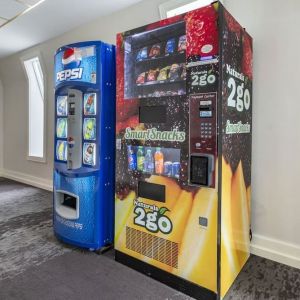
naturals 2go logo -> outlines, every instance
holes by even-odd
[[[202,70],[200,71],[192,71],[191,75],[192,83],[191,82],[192,87],[194,87],[198,86],[202,87],[215,84],[216,80],[217,80],[216,75],[211,71],[213,70]]]
[[[169,209],[165,207],[158,208],[157,206],[148,204],[135,200],[134,203],[135,208],[134,209],[134,214],[136,215],[134,218],[134,224],[145,228],[149,231],[153,233],[161,232],[165,234],[169,234],[173,229],[173,225],[171,221],[168,217],[164,215]]]
[[[248,88],[245,88],[245,78],[244,74],[240,73],[235,70],[229,65],[227,63],[226,68],[226,73],[230,75],[230,76],[227,82],[227,87],[229,88],[230,92],[227,101],[227,105],[230,107],[235,108],[238,112],[242,112],[245,110],[249,110],[251,103],[251,97],[250,92]],[[237,81],[242,83],[238,84]]]

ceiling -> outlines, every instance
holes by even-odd
[[[17,52],[47,40],[59,35],[101,16],[107,15],[141,1],[142,0],[46,0],[35,7],[33,6],[41,0],[0,0],[0,59]]]

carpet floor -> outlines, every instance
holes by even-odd
[[[114,252],[110,251],[103,255],[99,255],[62,244],[53,236],[52,225],[52,193],[8,180],[0,178],[0,299],[48,300],[73,299],[95,299],[114,300],[153,299],[178,300],[191,298],[163,284],[114,261]],[[234,299],[244,299],[248,300],[261,299],[288,299],[295,300],[300,299],[300,270],[252,255],[228,293],[225,300]]]

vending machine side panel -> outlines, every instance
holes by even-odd
[[[220,198],[221,211],[220,209],[221,222],[220,226],[221,238],[220,246],[221,250],[220,254],[221,264],[220,294],[223,298],[249,257],[250,253],[250,222],[251,167],[252,111],[252,82],[253,78],[252,67],[252,38],[228,12],[223,6],[220,6],[220,10],[221,64],[221,79],[222,101],[220,104],[220,121],[221,135],[220,146],[221,150],[220,163],[221,163],[220,184],[221,191]]]
[[[115,136],[116,92],[115,54],[115,46],[103,43],[101,44],[101,55],[103,58],[101,61],[101,76],[102,80],[101,87],[101,102],[100,123],[101,133],[99,147],[101,147],[100,160],[100,181],[103,185],[98,188],[100,196],[99,206],[96,207],[96,214],[100,218],[96,221],[101,225],[99,228],[101,232],[97,235],[102,238],[103,245],[110,245],[113,243],[114,229],[114,197],[115,175]]]

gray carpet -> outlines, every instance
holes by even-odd
[[[51,193],[11,181],[2,179],[0,182],[0,259],[0,280],[13,277],[23,272],[33,265],[39,265],[55,257],[71,251],[70,247],[64,247],[59,243],[55,239],[52,232],[52,210]]]
[[[167,299],[171,300],[192,299],[183,294],[114,261],[113,256],[113,251],[100,255],[77,249],[61,244],[54,238],[52,230],[52,193],[0,178],[0,295],[0,299],[26,299],[30,300],[41,299],[49,300],[70,299],[108,299],[129,299]],[[225,299],[250,299],[300,299],[300,271],[290,267],[255,256],[251,257],[229,292]]]

